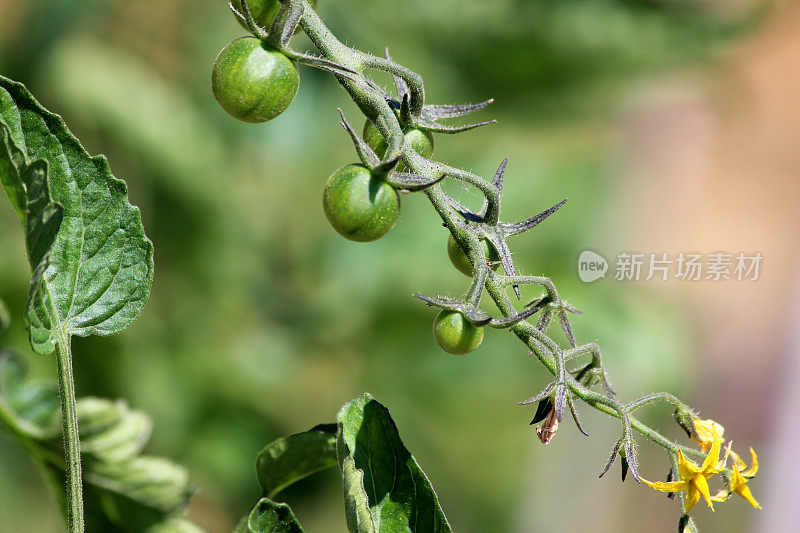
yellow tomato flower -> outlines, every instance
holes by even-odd
[[[751,446],[750,451],[752,461],[750,467],[747,467],[743,460],[734,452],[730,453],[733,459],[732,475],[729,490],[725,491],[719,491],[711,500],[721,502],[725,501],[734,493],[738,494],[751,504],[754,508],[761,509],[760,504],[756,501],[747,485],[747,481],[755,476],[758,470],[758,463],[757,456]]]
[[[692,439],[699,444],[703,452],[707,452],[711,447],[716,437],[723,441],[724,430],[723,426],[711,419],[701,420],[702,419],[693,418],[693,422],[697,436],[692,436]]]
[[[710,508],[714,511],[707,480],[723,470],[727,461],[727,452],[723,461],[719,460],[721,440],[712,427],[714,437],[709,451],[702,465],[698,466],[693,462],[685,457],[680,449],[677,455],[679,481],[669,482],[651,482],[642,478],[641,480],[654,489],[664,492],[673,492],[686,491],[686,514],[690,511],[702,496]]]

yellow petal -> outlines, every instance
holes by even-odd
[[[741,471],[741,475],[746,478],[751,478],[755,476],[758,470],[758,461],[757,456],[755,452],[751,446],[750,450],[751,456],[751,466],[745,470]],[[742,461],[742,466],[744,469],[744,464]]]
[[[715,469],[719,460],[719,455],[720,451],[721,441],[717,435],[711,446],[711,448],[702,465],[699,469],[703,472],[709,472]]]
[[[746,479],[743,477],[738,469],[734,467],[732,470],[732,474],[730,484],[730,489],[735,492],[740,486],[744,486],[746,483]]]
[[[685,508],[685,513],[688,514],[699,500],[700,498],[700,494],[698,490],[691,484],[689,484],[686,497]]]
[[[724,427],[718,423],[711,419],[702,420],[694,418],[693,421],[698,438],[693,437],[693,439],[700,444],[703,452],[705,452],[712,446],[715,439],[715,434],[721,441],[724,433]]]
[[[755,499],[752,495],[749,488],[746,484],[743,484],[734,491],[741,496],[751,504],[754,508],[761,509],[760,505]]]
[[[711,497],[709,491],[709,487],[706,478],[702,475],[694,477],[691,483],[696,489],[699,494],[702,495],[708,506],[713,510],[713,505],[711,501]]]
[[[738,466],[740,471],[745,469],[746,465],[739,455],[737,454],[732,450],[731,450],[730,454],[733,459],[733,463],[737,466]]]
[[[659,491],[666,492],[677,492],[681,491],[686,490],[688,486],[688,482],[684,481],[666,482],[651,482],[645,479],[640,477],[640,480],[652,488]]]
[[[686,458],[681,450],[678,450],[677,459],[678,464],[679,476],[681,480],[687,481],[691,479],[700,472],[699,467],[691,461]]]
[[[748,486],[747,485],[747,480],[737,468],[732,469],[732,476],[730,484],[730,490],[740,495],[745,499],[755,508],[761,509],[761,507],[752,495]]]

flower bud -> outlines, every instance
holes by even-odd
[[[681,405],[674,411],[674,417],[676,421],[684,430],[689,438],[697,438],[697,432],[694,425],[695,416],[689,408],[685,405]]]

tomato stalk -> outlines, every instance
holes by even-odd
[[[58,383],[61,406],[63,443],[66,468],[67,509],[67,524],[69,533],[83,533],[84,527],[81,458],[76,396],[73,374],[71,349],[69,336],[59,335],[57,340],[56,353],[58,368]]]

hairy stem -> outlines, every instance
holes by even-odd
[[[76,396],[73,375],[70,341],[69,336],[59,335],[56,352],[58,367],[58,381],[61,406],[63,443],[66,469],[67,510],[67,523],[69,533],[83,533],[84,529],[82,481],[79,430],[78,425]]]
[[[487,223],[497,225],[499,216],[499,190],[494,184],[466,171],[426,159],[417,154],[404,139],[403,131],[395,111],[390,107],[381,91],[361,73],[366,68],[376,68],[400,76],[412,86],[414,108],[421,106],[424,93],[419,75],[389,60],[373,56],[348,47],[339,41],[323,23],[308,3],[304,1],[304,13],[300,24],[322,57],[359,73],[353,76],[334,75],[366,117],[373,122],[389,144],[390,150],[401,155],[410,172],[432,180],[443,174],[468,183],[479,189],[488,199]],[[588,389],[573,379],[565,370],[566,352],[549,336],[525,320],[511,326],[511,331],[532,351],[547,370],[565,384],[572,394],[594,408],[622,420],[626,437],[631,428],[673,454],[680,450],[687,455],[702,458],[703,454],[693,449],[679,445],[630,415],[629,408],[612,398]],[[425,194],[449,231],[474,265],[486,265],[486,259],[477,236],[464,225],[462,215],[453,208],[438,183],[425,189]],[[517,277],[495,274],[487,268],[488,274],[485,279],[484,288],[505,318],[519,314],[505,291],[516,284]],[[674,397],[666,395],[659,398],[673,404]],[[555,292],[549,280],[545,287],[549,294]],[[652,402],[633,403],[632,409]],[[474,285],[470,291],[470,298],[476,298]]]

